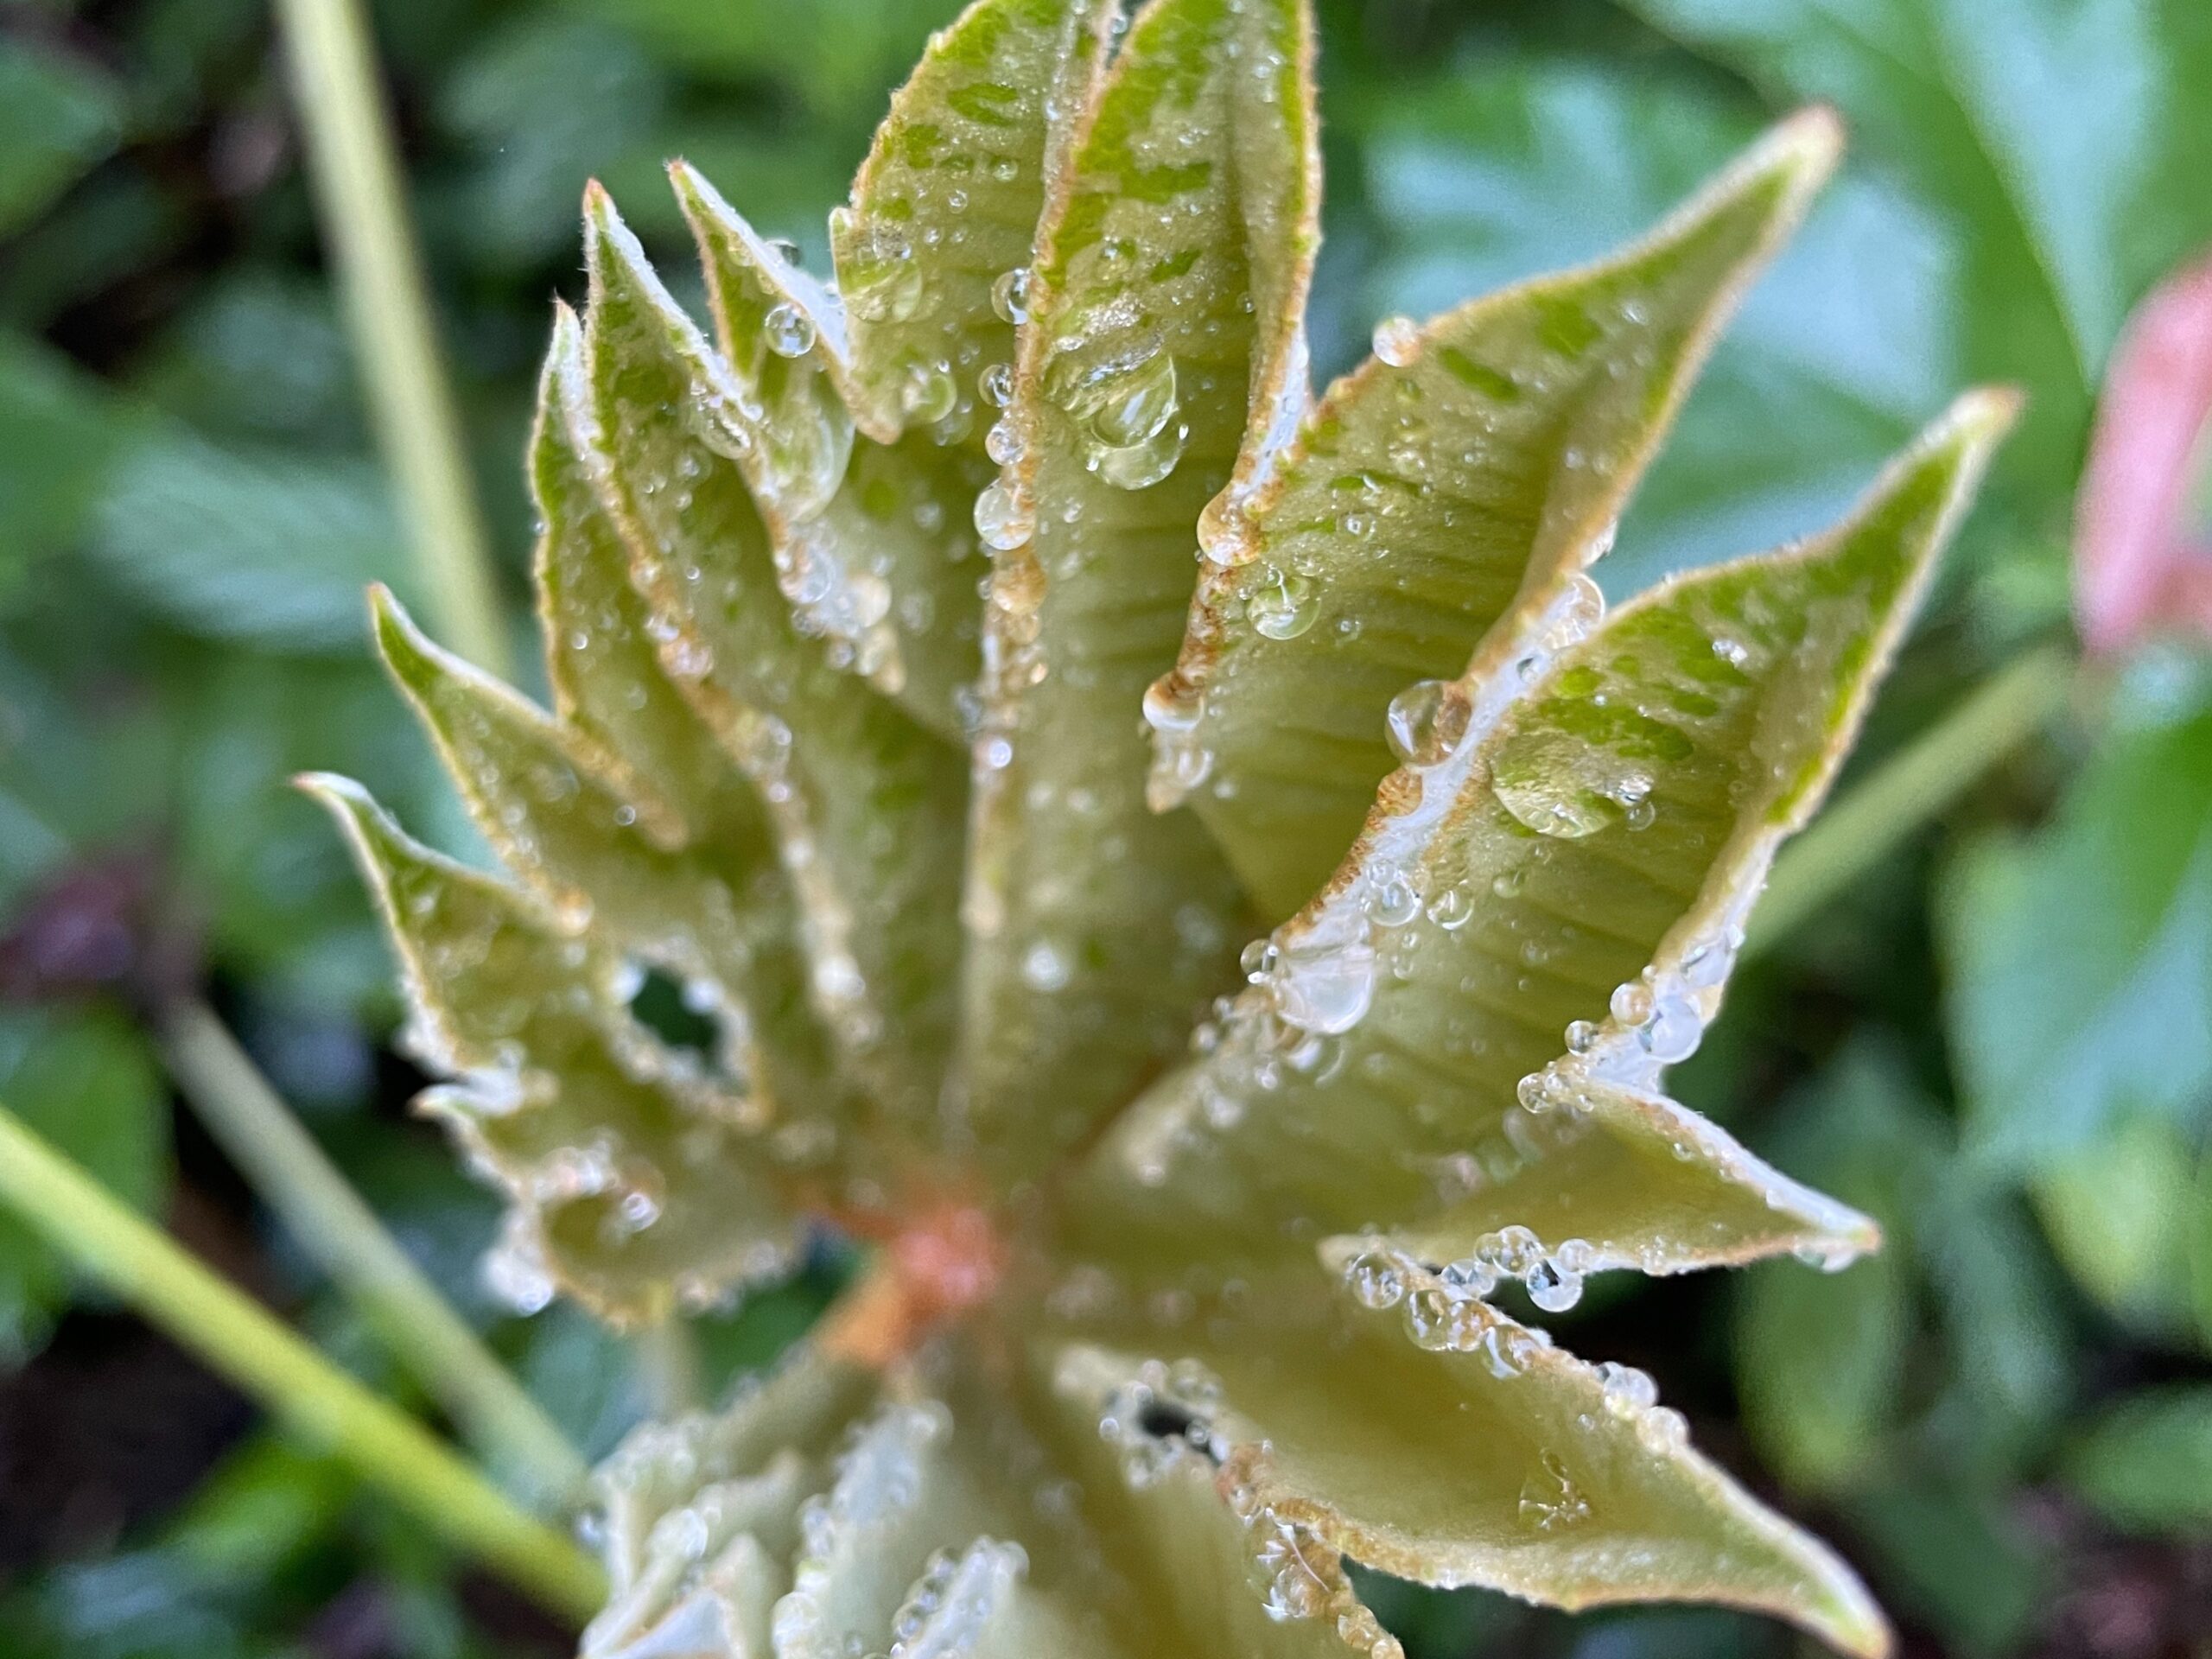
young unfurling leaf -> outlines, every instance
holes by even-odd
[[[1587,575],[1719,327],[1834,162],[1834,119],[1795,117],[1637,245],[1592,266],[1376,332],[1376,356],[1311,406],[1302,326],[1319,223],[1313,18],[1303,0],[1149,0],[1123,29],[1104,0],[980,0],[931,42],[832,226],[836,288],[807,276],[687,166],[672,174],[704,266],[712,343],[669,295],[602,192],[587,196],[588,312],[557,315],[532,454],[550,714],[444,655],[380,599],[377,638],[513,884],[436,859],[342,785],[317,785],[354,840],[408,968],[442,1113],[515,1204],[509,1251],[613,1318],[645,1317],[771,1271],[802,1217],[879,1244],[878,1259],[784,1370],[724,1413],[644,1429],[601,1476],[613,1602],[584,1638],[588,1656],[1116,1655],[1395,1656],[1344,1564],[1575,1607],[1640,1599],[1706,1599],[1783,1616],[1852,1654],[1885,1650],[1884,1622],[1847,1568],[1699,1453],[1642,1371],[1572,1357],[1498,1305],[1509,1281],[1544,1313],[1570,1306],[1592,1272],[1677,1272],[1789,1253],[1837,1268],[1879,1243],[1872,1223],[1758,1160],[1662,1086],[1712,1019],[1774,850],[1818,804],[2012,410],[2002,393],[1962,398],[1827,536],[1681,578],[1606,616]],[[721,1016],[723,1042],[706,1063],[662,1048],[624,1006],[639,964],[673,973]]]

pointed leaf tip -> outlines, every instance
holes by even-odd
[[[1776,126],[1637,241],[1601,260],[1477,298],[1421,324],[1396,318],[1378,327],[1373,358],[1330,387],[1247,499],[1217,501],[1200,532],[1205,557],[1176,667],[1151,690],[1155,805],[1189,798],[1271,918],[1288,914],[1325,880],[1394,763],[1386,736],[1386,708],[1412,682],[1462,678],[1479,648],[1554,603],[1599,554],[1721,329],[1755,278],[1799,223],[1840,155],[1840,130],[1832,113],[1815,107]]]

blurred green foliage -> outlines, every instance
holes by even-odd
[[[645,1407],[629,1356],[571,1310],[505,1318],[474,1277],[493,1212],[431,1137],[398,1117],[411,1077],[378,1050],[396,1010],[386,963],[335,838],[285,780],[308,765],[347,772],[457,852],[474,844],[364,650],[361,585],[410,577],[321,257],[267,14],[248,0],[45,1],[0,9],[0,1096],[133,1202],[160,1211],[380,1386],[400,1387],[370,1340],[173,1109],[133,999],[175,982],[208,984],[336,1158],[581,1443],[601,1452]],[[1890,1248],[1831,1280],[1783,1263],[1708,1285],[1598,1288],[1569,1322],[1579,1351],[1660,1364],[1705,1445],[1841,1541],[1926,1652],[2180,1654],[2212,1626],[2212,667],[2202,640],[2085,670],[2069,729],[2024,753],[1762,963],[1679,1086],[1784,1166],[1879,1217]],[[2071,499],[2106,360],[2130,307],[2212,232],[2212,7],[2182,0],[1321,0],[1330,203],[1314,344],[1325,373],[1354,361],[1372,324],[1595,253],[1644,225],[1779,109],[1828,99],[1853,129],[1853,161],[1725,344],[1602,572],[1615,588],[1813,529],[1959,384],[2003,378],[2031,391],[2031,416],[1877,714],[1863,768],[2031,640],[2063,631]],[[586,176],[603,178],[649,244],[681,238],[660,162],[683,154],[822,269],[823,226],[893,85],[950,0],[387,0],[375,8],[441,315],[518,616],[529,527],[520,448],[550,297],[580,290],[575,205]],[[0,1484],[0,1646],[30,1656],[479,1655],[560,1646],[316,1458],[252,1432],[81,1515],[22,1516],[40,1484]],[[1619,1659],[1781,1654],[1789,1639],[1757,1621],[1686,1610],[1566,1619],[1492,1599],[1374,1588],[1419,1659],[1504,1652]],[[82,1308],[29,1237],[0,1220],[0,1442],[22,1438],[45,1376],[86,1364],[113,1319]],[[703,1333],[711,1378],[761,1362],[810,1319],[838,1275],[832,1260]],[[116,1360],[83,1387],[87,1422],[132,1413],[133,1373]]]

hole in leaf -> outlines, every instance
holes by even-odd
[[[1176,1402],[1154,1398],[1146,1402],[1138,1412],[1137,1427],[1145,1433],[1157,1440],[1186,1444],[1217,1465],[1220,1460],[1209,1422]]]
[[[645,967],[628,1007],[632,1015],[671,1048],[696,1054],[709,1068],[719,1064],[723,1034],[721,1020],[710,1011],[694,1006],[680,981],[657,968]]]

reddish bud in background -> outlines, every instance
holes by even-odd
[[[2212,464],[2212,257],[2177,270],[2144,300],[2131,317],[2110,362],[2077,504],[2074,567],[2075,615],[2084,643],[2096,653],[2122,650],[2150,634],[2178,632],[2212,640],[2212,549],[2202,525],[2192,522],[2192,501]]]

